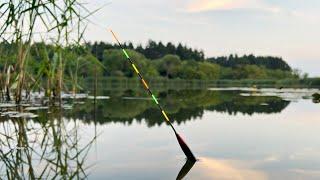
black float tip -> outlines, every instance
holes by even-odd
[[[180,146],[187,158],[189,160],[194,162],[197,161],[197,160],[193,154],[188,146],[178,133],[176,133],[176,135],[178,142]]]

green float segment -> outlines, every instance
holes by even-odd
[[[155,96],[152,94],[152,97],[156,104],[159,104]]]
[[[127,53],[123,48],[122,50],[126,57],[127,58],[129,59],[129,55]]]

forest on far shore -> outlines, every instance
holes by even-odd
[[[302,77],[307,78],[306,74],[302,75],[299,70],[294,70],[280,57],[276,57],[268,56],[266,57],[250,55],[242,55],[244,56],[232,55],[219,57],[205,58],[205,54],[202,50],[194,49],[180,43],[176,45],[170,42],[165,43],[149,40],[146,46],[139,45],[135,46],[131,43],[123,43],[124,49],[128,49],[130,54],[140,67],[146,76],[151,77],[155,77],[159,76],[171,79],[179,78],[182,79],[205,79],[209,80],[222,79],[276,79],[297,78]],[[123,58],[122,52],[119,51],[118,45],[102,42],[89,43],[86,43],[86,47],[99,61],[103,63],[107,70],[102,74],[105,76],[133,77],[133,73],[125,64],[126,59]]]
[[[128,53],[136,63],[140,70],[146,78],[151,78],[162,77],[170,79],[199,79],[206,80],[229,79],[235,80],[240,79],[291,79],[306,78],[307,74],[302,75],[300,71],[292,69],[281,57],[273,57],[269,56],[265,57],[252,55],[247,55],[239,56],[235,54],[223,57],[219,57],[205,58],[205,53],[201,50],[193,49],[181,44],[175,45],[172,43],[163,44],[162,42],[157,42],[150,40],[146,46],[135,46],[131,43],[124,43],[124,47],[128,50]],[[56,48],[62,49],[62,56],[65,61],[64,70],[66,78],[70,77],[74,80],[75,76],[82,78],[91,77],[96,75],[104,77],[134,77],[134,74],[129,64],[118,46],[110,43],[100,42],[88,43],[82,45],[75,45],[64,47],[57,47],[53,44],[35,43],[31,45],[27,63],[28,72],[35,74],[46,71],[47,66],[50,61],[54,63],[56,56]],[[3,42],[0,45],[0,68],[3,69],[9,65],[15,66],[15,61],[17,45]]]

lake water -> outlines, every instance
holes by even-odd
[[[309,95],[320,90],[294,89],[281,89],[213,88],[206,90],[183,90],[179,91],[169,90],[155,93],[172,121],[174,126],[183,137],[193,152],[199,160],[194,164],[187,162],[170,127],[164,120],[154,103],[143,91],[123,90],[106,90],[102,92],[103,97],[95,101],[90,98],[70,100],[64,100],[64,108],[46,107],[33,107],[22,106],[18,110],[33,113],[38,116],[33,118],[8,116],[16,108],[3,105],[0,121],[0,159],[0,172],[2,178],[15,178],[19,177],[32,178],[76,178],[103,179],[174,179],[182,177],[186,179],[320,179],[320,140],[319,136],[320,122],[320,104],[313,103]]]

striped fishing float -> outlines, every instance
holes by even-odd
[[[195,161],[196,161],[196,159],[195,157],[188,146],[177,132],[170,121],[170,120],[166,113],[163,109],[159,103],[157,99],[150,89],[147,83],[139,71],[137,67],[131,59],[126,51],[123,47],[122,45],[115,34],[112,30],[110,30],[114,38],[115,39],[122,50],[125,56],[130,63],[132,67],[136,73],[139,77],[144,87],[152,98],[158,107],[164,118],[166,120],[173,130],[180,146],[186,156],[188,160]]]

